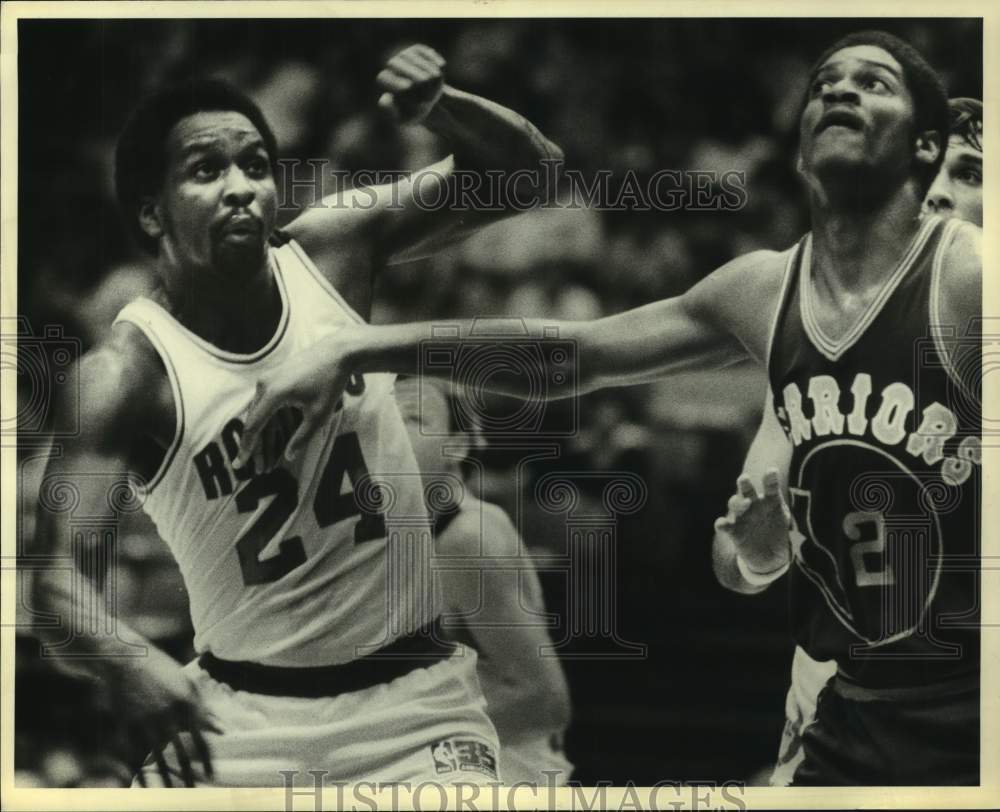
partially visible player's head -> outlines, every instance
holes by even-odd
[[[951,123],[948,145],[943,164],[925,200],[925,210],[946,217],[956,217],[982,226],[982,218],[983,106],[981,101],[969,98],[956,98],[949,100]]]
[[[453,418],[452,401],[453,396],[447,383],[433,378],[401,377],[396,382],[396,399],[413,447],[419,468],[427,486],[445,475],[462,477],[462,462],[478,442],[478,436],[460,431]]]
[[[800,119],[800,169],[810,184],[831,190],[838,187],[857,200],[897,188],[910,180],[917,200],[923,200],[943,160],[949,117],[946,93],[938,75],[914,48],[893,35],[879,31],[861,31],[838,40],[821,55],[810,73],[809,84]]]
[[[275,137],[258,106],[240,91],[225,83],[213,80],[198,80],[165,88],[147,98],[133,113],[119,138],[115,158],[115,184],[119,205],[134,236],[149,254],[163,256],[171,265],[227,271],[248,267],[256,271],[276,216],[276,192],[272,168],[278,156]]]

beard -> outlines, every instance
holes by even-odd
[[[212,263],[219,275],[226,278],[236,279],[253,277],[258,271],[266,258],[266,240],[262,235],[253,238],[238,241],[227,239],[223,236],[214,240],[212,248]]]

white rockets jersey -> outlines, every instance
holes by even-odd
[[[291,667],[335,664],[357,659],[436,618],[430,573],[431,542],[419,470],[393,394],[394,375],[370,374],[353,378],[341,401],[291,463],[283,458],[275,469],[259,477],[233,467],[245,414],[258,380],[342,325],[361,321],[293,240],[269,249],[269,261],[280,290],[283,310],[277,331],[264,348],[250,355],[222,351],[191,332],[154,302],[141,298],[124,307],[116,321],[128,321],[142,330],[160,354],[170,377],[177,416],[176,435],[156,476],[143,487],[144,506],[177,560],[188,591],[197,653],[209,651],[220,658]]]

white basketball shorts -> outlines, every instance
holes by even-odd
[[[205,702],[225,731],[223,735],[206,733],[215,775],[209,782],[195,757],[189,733],[180,738],[191,760],[197,786],[314,788],[314,771],[321,771],[324,785],[340,782],[482,784],[497,783],[499,746],[495,728],[486,713],[486,704],[476,674],[476,652],[461,646],[455,654],[426,668],[417,668],[393,681],[332,697],[306,698],[273,696],[239,691],[213,679],[195,661],[186,666],[198,681]],[[163,753],[175,787],[184,785],[174,748],[169,744]],[[141,769],[149,787],[164,787],[154,760],[149,756]]]

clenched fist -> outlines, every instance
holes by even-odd
[[[416,44],[406,48],[392,57],[376,78],[376,85],[382,92],[378,102],[379,106],[393,114],[400,123],[417,123],[423,120],[435,106],[445,87],[443,71],[446,61],[434,50],[427,45]]]

